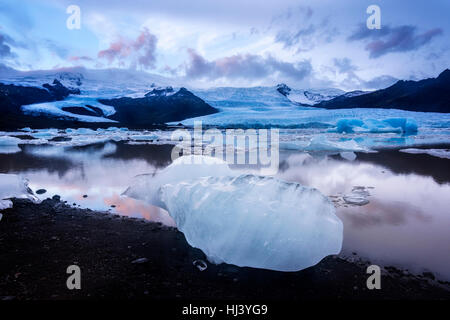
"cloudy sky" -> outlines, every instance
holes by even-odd
[[[450,65],[450,0],[369,0],[311,0],[307,1],[299,0],[147,0],[126,1],[104,0],[91,1],[75,0],[2,0],[0,4],[0,63],[19,70],[54,69],[81,66],[94,69],[107,68],[120,68],[141,70],[166,76],[180,78],[192,86],[240,86],[273,85],[282,81],[293,87],[338,87],[346,90],[359,89],[373,89],[385,87],[397,79],[418,79],[435,76]],[[377,4],[381,10],[381,30],[369,30],[366,26],[367,6]],[[69,5],[79,5],[81,22],[80,29],[68,29],[66,23],[70,15],[66,11]]]

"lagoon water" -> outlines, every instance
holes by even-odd
[[[338,215],[344,223],[344,235],[343,254],[350,256],[355,252],[362,257],[380,265],[407,268],[412,272],[433,271],[439,278],[450,280],[450,232],[449,196],[450,192],[449,160],[425,154],[410,154],[387,148],[376,153],[356,153],[357,159],[352,162],[336,153],[332,155],[319,152],[306,152],[299,150],[281,150],[279,170],[276,177],[288,181],[293,181],[316,188],[335,201]],[[78,146],[47,144],[19,144],[20,151],[0,154],[0,173],[17,173],[28,179],[30,187],[35,191],[42,188],[48,191],[39,198],[44,199],[57,194],[69,204],[95,210],[106,210],[117,214],[142,218],[170,225],[175,225],[170,216],[163,210],[121,195],[137,175],[157,172],[171,163],[172,144],[131,144],[126,141],[106,140]],[[369,204],[361,206],[346,203],[342,198],[356,187],[367,187]]]

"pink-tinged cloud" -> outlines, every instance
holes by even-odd
[[[72,56],[67,59],[72,62],[85,61],[93,61],[94,59],[90,57],[86,56]]]
[[[107,60],[108,64],[116,63],[120,66],[128,65],[132,67],[142,67],[146,69],[151,69],[155,68],[156,56],[156,50],[157,38],[146,29],[145,28],[135,40],[121,38],[110,44],[109,48],[98,52],[98,58]]]

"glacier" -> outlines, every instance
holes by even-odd
[[[84,96],[70,96],[70,98],[60,101],[39,103],[21,106],[22,111],[26,114],[49,114],[55,117],[74,119],[85,122],[105,122],[116,123],[117,121],[100,116],[82,115],[62,110],[65,107],[69,107],[78,106],[84,108],[88,105],[96,107],[102,110],[103,114],[106,116],[112,115],[116,112],[113,107],[104,105],[98,102],[96,98],[83,95]]]
[[[394,147],[408,148],[428,144],[438,144],[449,141],[450,133],[450,114],[426,112],[416,112],[392,109],[336,109],[330,110],[311,107],[314,103],[329,99],[344,92],[337,89],[319,89],[315,88],[303,89],[290,88],[285,92],[280,92],[278,86],[262,86],[247,88],[222,87],[203,89],[190,87],[189,90],[220,111],[219,113],[184,120],[180,123],[191,129],[196,121],[201,121],[205,128],[215,127],[220,129],[233,128],[280,128],[280,145],[286,149],[305,150],[313,136],[324,134],[329,142],[321,145],[316,143],[316,150],[309,146],[310,151],[320,151],[321,147],[330,148],[330,144],[339,144],[348,140],[354,140],[360,147],[342,149],[341,151],[358,151],[362,148],[367,149]],[[2,82],[24,85],[40,86],[44,83],[57,79],[67,87],[75,87],[81,89],[81,95],[71,95],[66,100],[23,106],[28,113],[49,113],[56,117],[74,117],[81,121],[91,122],[90,127],[97,122],[108,121],[115,125],[114,121],[100,116],[77,115],[63,110],[64,107],[84,107],[93,106],[102,110],[104,115],[112,115],[115,111],[114,107],[101,104],[97,98],[141,97],[150,90],[172,86],[177,87],[183,84],[175,80],[140,72],[121,70],[91,70],[80,68],[71,68],[54,71],[14,72],[2,75]],[[101,141],[100,136],[114,140],[128,140],[128,144],[147,143],[171,143],[170,138],[162,137],[159,132],[152,140],[153,133],[134,132],[127,135],[118,128],[112,128],[114,135],[108,130],[98,129],[98,138],[91,139]],[[62,134],[53,132],[38,132],[29,128],[25,128],[35,138],[49,140]],[[18,146],[1,146],[2,152],[19,152]],[[88,133],[66,131],[68,136],[80,135],[88,135]],[[77,139],[71,143],[87,143],[89,138]],[[362,92],[343,93],[348,95],[358,95]],[[180,121],[167,124],[178,125]],[[21,141],[27,144],[33,142]]]
[[[138,182],[126,190],[125,195],[166,209],[175,221],[179,230],[183,232],[189,244],[202,250],[212,263],[228,263],[236,265],[282,271],[297,271],[316,264],[327,255],[339,253],[342,247],[343,227],[341,220],[335,215],[335,209],[331,201],[317,190],[292,182],[287,182],[271,177],[233,172],[223,160],[202,156],[185,156],[179,158],[160,172],[138,177]]]

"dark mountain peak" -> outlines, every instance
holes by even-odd
[[[65,98],[70,94],[80,94],[80,90],[78,89],[70,89],[64,86],[59,80],[55,79],[54,78],[52,85],[51,85],[47,83],[42,86],[47,89],[55,98],[55,100],[61,100]]]
[[[166,96],[170,95],[174,93],[174,91],[173,87],[169,86],[165,88],[157,87],[156,87],[151,91],[144,95],[146,96],[144,97]]]
[[[100,103],[115,107],[116,113],[108,117],[113,120],[119,121],[121,125],[132,127],[144,128],[152,124],[169,122],[174,121],[180,121],[184,119],[211,114],[219,111],[212,107],[189,91],[185,88],[180,88],[175,94],[172,87],[168,87],[164,89],[158,88],[151,91],[141,98],[134,98],[126,97],[110,99],[99,99]]]
[[[407,80],[400,80],[388,88],[383,89],[360,95],[347,97],[341,96],[335,98],[315,105],[317,107],[332,109],[349,108],[390,108],[426,112],[441,112],[446,113],[450,112],[450,70],[446,69],[436,78],[423,79],[419,81]]]
[[[176,94],[178,96],[194,96],[194,94],[185,88],[183,87],[182,86]]]
[[[436,78],[441,81],[450,82],[450,69],[446,69],[441,73],[440,73],[438,77]]]
[[[286,84],[282,83],[276,86],[277,91],[283,95],[285,96],[289,95],[289,94],[291,90],[291,88],[289,88]]]

